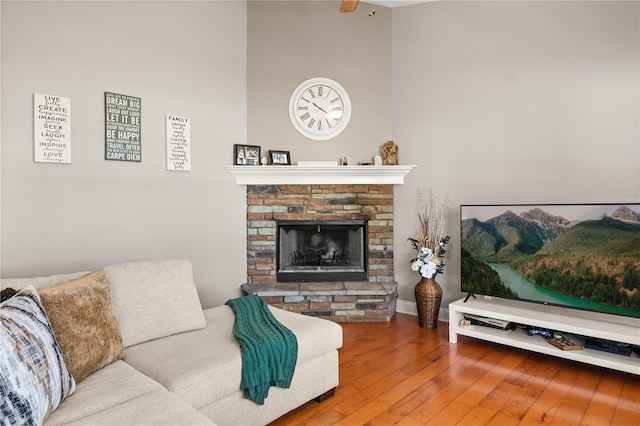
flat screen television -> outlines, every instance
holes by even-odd
[[[461,290],[466,293],[531,302],[640,318],[640,203],[634,204],[558,204],[514,205],[460,205],[461,227]]]

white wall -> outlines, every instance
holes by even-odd
[[[247,75],[248,99],[248,137],[250,143],[261,146],[264,152],[270,149],[290,151],[293,165],[300,161],[335,161],[348,155],[353,163],[369,162],[380,153],[380,147],[392,137],[391,93],[391,9],[380,6],[373,17],[368,16],[369,6],[363,2],[354,13],[339,14],[339,3],[334,1],[249,1],[248,6],[248,52]],[[347,90],[352,103],[352,115],[349,124],[341,134],[327,141],[314,141],[303,136],[294,129],[289,119],[288,105],[291,94],[301,82],[313,77],[327,77],[335,80]]]
[[[396,210],[396,278],[400,284],[400,299],[413,302],[413,288],[419,277],[409,269],[407,261],[414,255],[411,249],[398,243],[415,232],[415,191],[419,186],[432,187],[434,192],[451,194],[448,231],[452,238],[445,274],[437,277],[444,289],[443,305],[462,296],[459,289],[459,205],[477,203],[640,202],[640,185],[639,2],[435,2],[393,9],[393,133],[404,163],[415,163],[419,166],[396,192]]]
[[[239,294],[239,285],[246,280],[244,192],[221,166],[232,161],[232,144],[246,142],[246,2],[22,2],[2,1],[2,10],[2,235],[2,277],[28,276],[96,269],[118,262],[149,259],[190,258],[204,306],[218,305]],[[72,98],[72,165],[33,163],[33,92]],[[142,163],[104,161],[104,94],[105,90],[142,98]],[[166,172],[164,119],[167,113],[191,118],[192,172]]]
[[[355,14],[338,15],[336,2],[248,4],[241,2],[2,2],[2,149],[1,262],[3,278],[99,268],[112,263],[140,259],[191,258],[204,305],[218,305],[238,293],[239,284],[246,281],[245,192],[221,166],[232,162],[232,143],[253,143],[268,149],[290,149],[293,160],[335,160],[345,154],[356,160],[368,160],[388,138],[398,143],[400,163],[419,165],[396,190],[395,269],[402,300],[411,304],[417,276],[407,265],[413,254],[405,239],[415,233],[415,190],[428,185],[438,192],[452,194],[448,231],[453,237],[446,273],[438,278],[445,290],[444,303],[459,297],[458,205],[464,203],[640,201],[639,46],[639,4],[635,2],[437,2],[391,9],[379,7],[374,18],[363,1]],[[285,105],[292,90],[303,79],[320,75],[332,77],[349,89],[354,107],[352,123],[338,139],[315,143],[298,135],[289,123]],[[73,162],[70,166],[33,163],[32,97],[34,92],[63,96],[72,99]],[[142,97],[142,164],[104,161],[104,90]],[[193,172],[187,173],[164,171],[164,114],[183,115],[192,118]],[[331,19],[324,28],[318,25],[316,13]],[[280,109],[275,111],[269,95],[279,96]],[[304,35],[316,49],[304,52]],[[326,31],[333,43],[319,44]]]

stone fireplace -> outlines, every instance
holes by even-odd
[[[392,185],[403,182],[403,177],[413,166],[403,166],[400,176],[387,177],[397,172],[396,167],[350,166],[337,167],[329,177],[321,175],[329,172],[328,167],[317,170],[293,166],[271,166],[267,167],[228,167],[236,175],[238,184],[247,184],[247,272],[248,282],[242,285],[243,293],[259,296],[269,304],[284,309],[341,322],[388,322],[396,312],[397,284],[394,279],[393,236],[394,206]],[[270,178],[270,174],[281,172],[286,175],[304,173],[294,179]],[[382,178],[361,177],[362,171],[380,173]],[[341,176],[339,172],[348,173],[358,171],[357,179]],[[266,177],[257,178],[250,175],[261,170],[267,173]],[[355,240],[347,242],[350,232]],[[358,235],[364,240],[358,247]],[[344,225],[351,230],[338,229]],[[323,274],[315,273],[324,268]]]

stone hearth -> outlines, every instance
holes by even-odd
[[[397,283],[371,283],[364,281],[351,282],[281,283],[266,285],[262,284],[243,284],[242,289],[244,294],[251,294],[262,298],[270,305],[283,309],[297,312],[312,316],[316,316],[338,322],[381,322],[388,321],[395,315],[397,294]]]

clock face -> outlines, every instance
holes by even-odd
[[[300,133],[309,138],[317,140],[325,140],[335,137],[343,131],[349,122],[351,113],[351,104],[348,94],[341,85],[334,81],[326,78],[314,78],[301,83],[292,93],[289,104],[289,113],[292,124]]]

